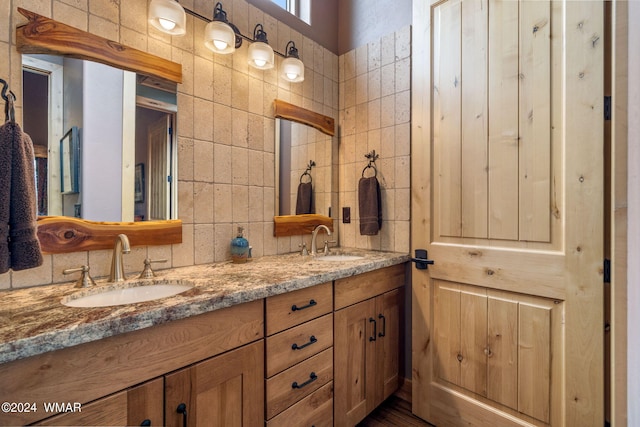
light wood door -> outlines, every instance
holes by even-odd
[[[264,344],[261,340],[176,372],[165,377],[165,418],[167,427],[180,427],[186,424],[190,426],[250,427],[264,424]],[[179,413],[177,408],[183,403],[188,414]]]
[[[59,426],[81,425],[104,426],[138,426],[147,420],[151,426],[164,426],[163,408],[164,396],[164,380],[160,378],[140,385],[81,406],[78,411],[61,414],[48,419],[34,425]]]
[[[599,426],[603,424],[603,68],[603,2],[560,1],[414,0],[412,47],[412,250],[424,248],[435,262],[428,270],[412,270],[412,308],[413,412],[438,426],[529,426],[534,425]]]

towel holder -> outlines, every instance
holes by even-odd
[[[0,78],[0,83],[2,83],[1,97],[5,102],[5,122],[11,121],[15,121],[15,115],[14,102],[16,99],[15,95],[9,88],[8,84],[5,80]],[[9,94],[6,93],[8,89]]]
[[[375,164],[375,161],[379,158],[379,154],[376,154],[375,150],[373,150],[364,156],[368,159],[369,159],[367,166],[366,165],[362,172],[362,176],[364,179],[364,174],[367,169],[372,168],[374,171],[374,177],[377,177],[377,168]]]
[[[301,174],[300,178],[300,182],[301,184],[303,179],[306,175],[309,179],[308,183],[312,183],[312,177],[310,173],[309,172],[311,171],[312,167],[316,166],[316,165],[315,161],[311,160],[310,160],[308,165],[305,171]]]

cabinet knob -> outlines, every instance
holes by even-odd
[[[146,426],[144,427],[150,426],[152,425],[151,420],[147,419],[146,419],[141,422],[140,426]]]

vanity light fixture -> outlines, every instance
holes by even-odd
[[[254,28],[253,39],[243,35],[238,28],[227,19],[227,14],[224,10],[220,1],[215,4],[212,20],[180,5],[177,0],[151,0],[149,8],[149,20],[157,28],[175,35],[184,34],[185,12],[206,22],[204,41],[205,46],[215,53],[224,54],[232,53],[242,45],[243,39],[250,43],[248,51],[248,63],[253,67],[263,70],[274,68],[276,54],[284,58],[281,64],[282,70],[281,77],[290,82],[302,82],[304,78],[304,63],[300,60],[298,51],[293,41],[289,41],[286,46],[286,55],[276,51],[268,44],[267,35],[262,24],[257,24]],[[164,10],[180,10],[183,14],[181,20]],[[182,27],[182,32],[168,32]]]
[[[219,1],[215,6],[213,20],[206,25],[205,30],[205,46],[215,53],[224,54],[228,54],[234,52],[236,48],[240,47],[242,43],[239,30],[227,20],[227,13],[222,9],[222,5]]]
[[[286,53],[285,58],[282,62],[282,77],[291,82],[302,82],[304,79],[304,63],[299,58],[298,51],[293,41],[289,41],[286,46]]]
[[[157,29],[165,33],[178,36],[186,34],[186,14],[184,9],[177,0],[150,0],[148,16],[149,23]]]
[[[262,24],[257,24],[254,29],[253,43],[248,47],[248,63],[255,68],[264,70],[273,68],[274,64],[274,50],[268,45],[267,34],[263,29]]]

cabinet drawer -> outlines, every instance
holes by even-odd
[[[266,376],[270,377],[333,345],[333,315],[332,313],[271,336],[266,338],[266,352],[267,356],[266,371]]]
[[[335,310],[337,310],[384,293],[393,289],[405,286],[405,263],[392,266],[342,279],[335,280]]]
[[[328,313],[333,310],[333,301],[332,282],[323,284],[267,298],[266,301],[266,334],[271,335],[278,332]]]
[[[309,395],[322,386],[326,384],[333,379],[333,348],[330,348],[318,354],[271,378],[266,380],[266,389],[267,403],[266,418],[270,419],[299,400]]]
[[[268,421],[266,427],[307,427],[311,426],[318,427],[333,427],[333,382],[330,382]]]

